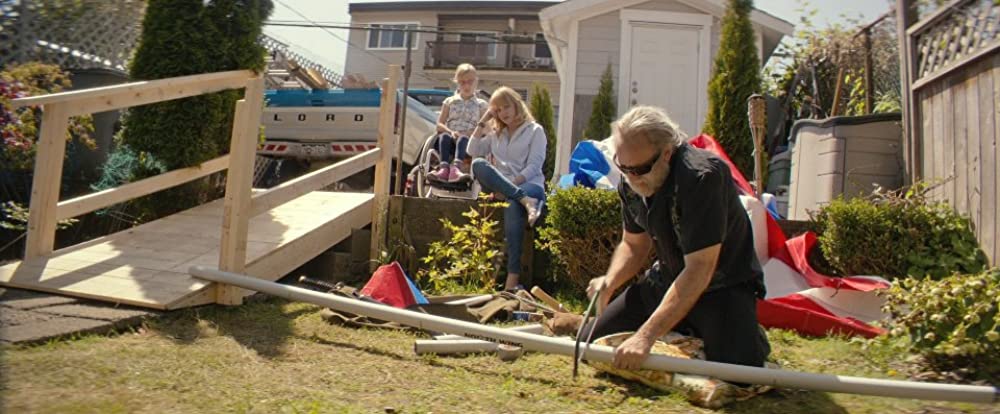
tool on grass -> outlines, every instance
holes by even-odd
[[[531,294],[539,299],[557,311],[562,312],[566,312],[565,307],[559,302],[538,286],[534,286],[530,291]]]
[[[603,281],[594,294],[589,303],[577,332],[574,349],[574,362],[572,375],[574,379],[577,377],[579,364],[582,359],[582,356],[580,352],[580,341],[584,327],[587,325],[587,320],[593,308],[595,315],[595,325],[596,323],[596,310],[594,306],[605,286]],[[591,328],[587,338],[587,345],[589,348],[595,326]]]

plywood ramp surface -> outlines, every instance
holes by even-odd
[[[192,278],[186,271],[193,265],[218,267],[223,205],[221,199],[134,228],[56,251],[50,257],[24,262],[16,262],[0,267],[0,285],[48,292],[157,309],[173,309],[213,302],[215,288],[209,283]],[[247,250],[247,273],[267,280],[276,280],[349,236],[352,228],[359,228],[371,223],[372,194],[329,192],[316,191],[303,196],[250,219]]]

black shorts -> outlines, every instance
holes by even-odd
[[[703,339],[706,359],[710,361],[762,367],[771,350],[764,331],[759,327],[756,312],[757,289],[754,281],[704,293],[687,315],[671,330],[686,335]],[[590,333],[590,329],[594,329],[592,339],[620,332],[635,331],[649,318],[662,301],[668,287],[645,276],[640,281],[630,286],[610,303],[595,323],[591,322],[582,332],[584,340]]]

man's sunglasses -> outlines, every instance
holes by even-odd
[[[614,161],[618,169],[624,174],[635,176],[641,176],[649,173],[659,159],[663,152],[664,151],[657,151],[655,156],[650,161],[640,165],[632,166],[625,166],[619,163],[616,153],[614,156]]]

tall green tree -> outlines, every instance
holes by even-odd
[[[552,180],[554,168],[556,141],[556,133],[554,125],[554,112],[549,91],[545,86],[540,83],[534,83],[532,89],[532,97],[530,103],[530,110],[534,118],[543,128],[546,134],[547,142],[546,157],[543,166],[543,171],[547,183]]]
[[[753,94],[759,92],[761,87],[760,62],[754,40],[754,35],[749,16],[753,8],[753,0],[728,0],[727,10],[722,20],[720,44],[714,64],[714,71],[708,87],[708,111],[702,131],[717,139],[729,156],[744,175],[752,177],[753,163],[753,144],[747,116],[747,98]]]
[[[245,69],[259,71],[264,68],[264,49],[255,42],[262,32],[262,24],[274,8],[270,0],[170,0],[149,0],[138,48],[130,67],[130,77],[135,80],[149,80],[230,70]],[[241,98],[243,91],[236,90],[198,96],[132,108],[124,118],[122,142],[141,156],[155,158],[162,169],[168,170],[195,165],[227,152],[235,101]],[[138,172],[139,176],[156,174],[162,171]]]
[[[584,136],[587,139],[601,140],[610,136],[610,125],[618,114],[616,109],[612,69],[609,63],[602,75],[599,88],[598,93],[594,100],[592,110]]]

